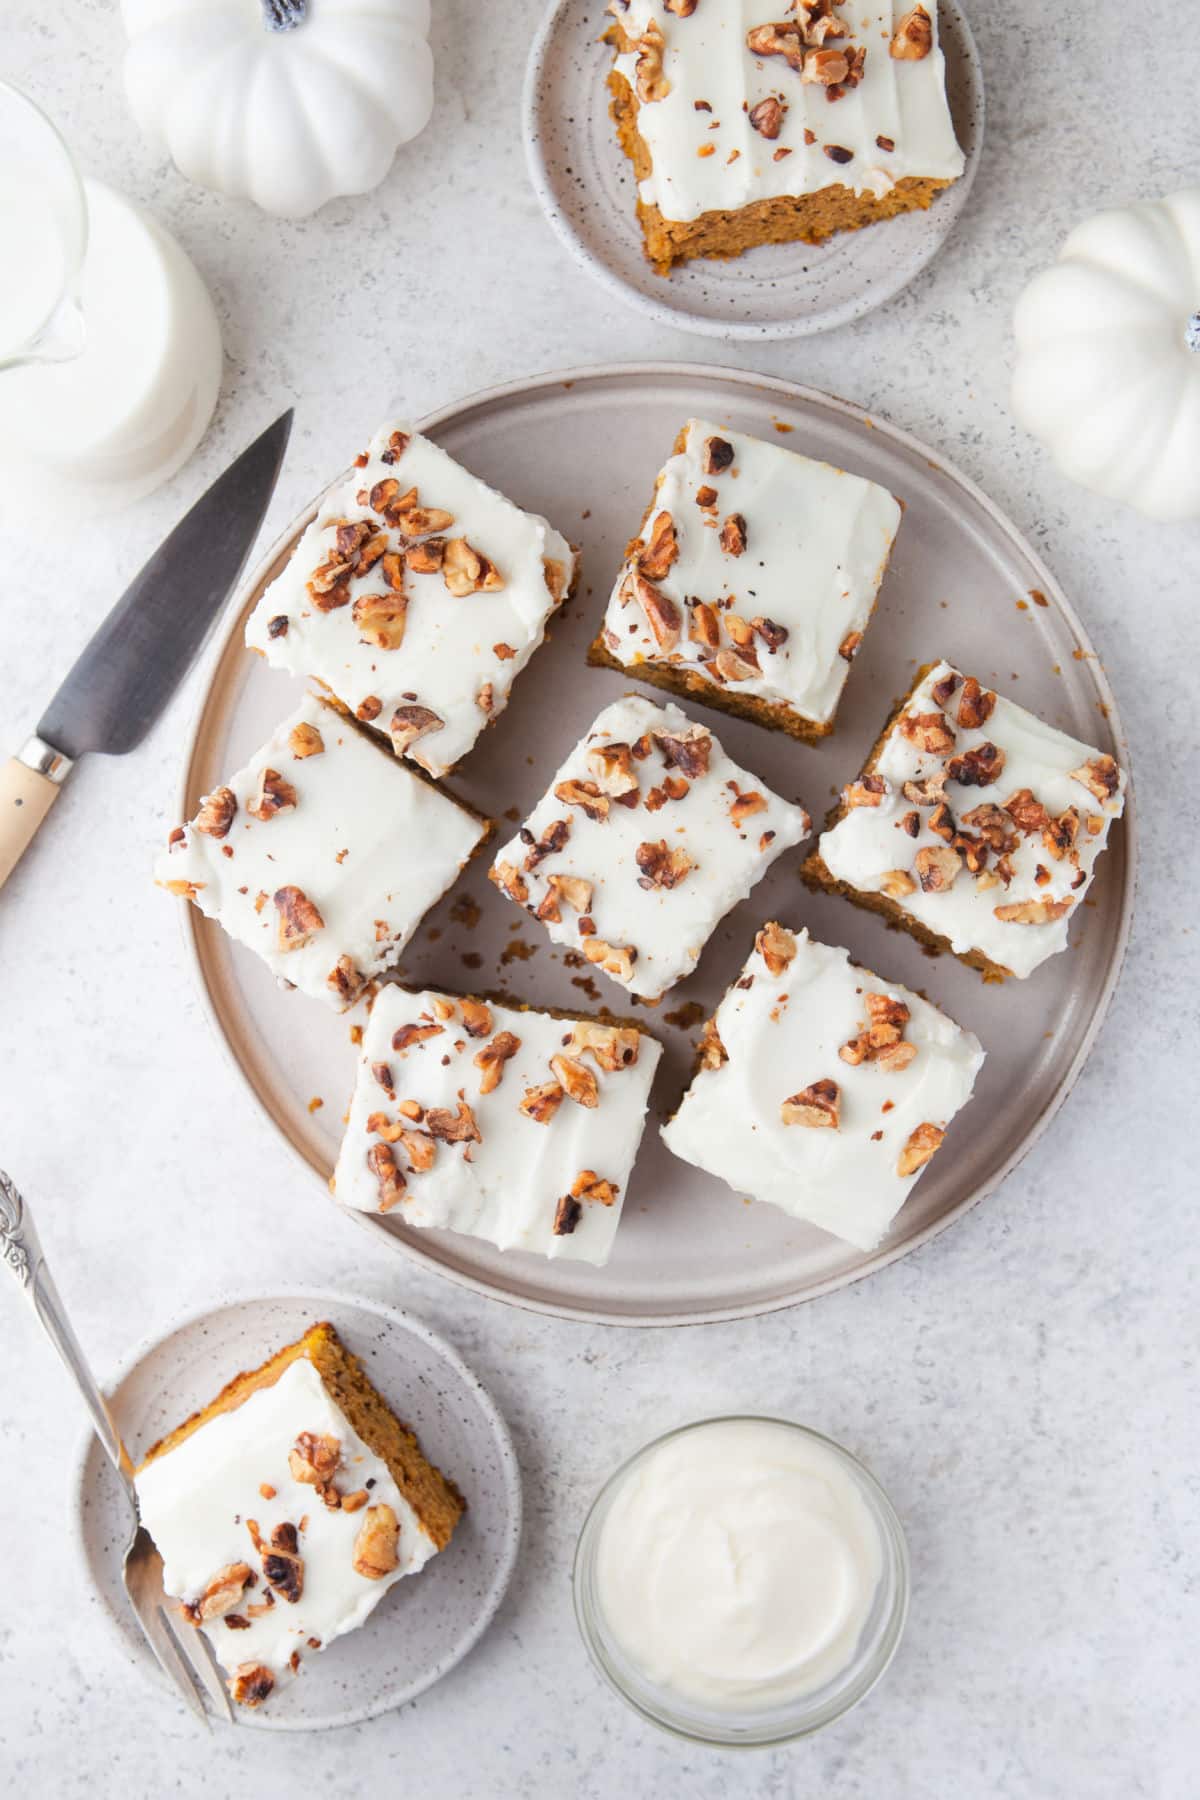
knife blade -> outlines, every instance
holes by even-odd
[[[44,713],[35,735],[0,773],[0,887],[5,882],[47,814],[74,762],[87,751],[123,755],[139,745],[161,714],[190,667],[242,571],[275,488],[294,417],[290,408],[233,462],[194,505],[154,553],[92,637]]]

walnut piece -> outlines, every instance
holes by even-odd
[[[863,807],[878,807],[888,792],[888,784],[885,778],[873,773],[868,773],[851,783],[843,790],[842,803],[847,810]]]
[[[852,631],[846,635],[839,646],[839,656],[848,663],[852,662],[862,643],[864,634],[860,631]]]
[[[582,1062],[560,1053],[550,1058],[550,1068],[566,1096],[579,1106],[594,1110],[599,1105],[599,1089],[595,1074]]]
[[[726,517],[720,529],[719,540],[721,547],[728,555],[736,557],[741,556],[747,548],[747,528],[744,516],[739,513],[732,513]]]
[[[601,792],[616,798],[640,791],[638,778],[633,766],[632,748],[628,743],[612,742],[589,750],[588,761]]]
[[[492,1032],[493,1018],[490,1007],[483,1002],[470,998],[466,998],[461,1001],[461,1013],[463,1025],[470,1037],[480,1038],[488,1036]]]
[[[986,741],[981,744],[958,754],[950,759],[945,768],[948,778],[964,786],[984,787],[992,784],[1002,774],[1006,760],[1005,752],[993,743]]]
[[[637,884],[645,889],[656,888],[670,890],[678,886],[696,865],[687,851],[681,848],[670,849],[665,839],[654,842],[644,842],[638,845],[635,852],[635,861],[641,873]]]
[[[585,939],[582,945],[582,953],[589,962],[599,966],[607,973],[626,982],[631,981],[637,954],[635,947],[614,945],[594,936]]]
[[[463,1142],[482,1142],[482,1138],[472,1110],[460,1094],[456,1113],[444,1108],[429,1108],[424,1122],[431,1137],[450,1143]]]
[[[775,96],[768,96],[751,108],[748,115],[749,124],[766,139],[773,140],[778,138],[787,110],[787,105]]]
[[[304,1583],[304,1562],[298,1552],[298,1539],[296,1527],[289,1522],[281,1522],[272,1531],[269,1548],[263,1548],[255,1521],[247,1520],[248,1528],[262,1554],[263,1580],[289,1604],[297,1604],[302,1595]]]
[[[595,822],[601,822],[607,819],[610,808],[610,798],[602,793],[597,783],[593,781],[574,779],[567,779],[555,784],[554,796],[567,805],[579,807],[587,817]]]
[[[997,697],[995,692],[983,689],[974,676],[965,679],[958,710],[958,725],[964,729],[980,729],[990,717],[995,707]]]
[[[930,893],[946,892],[952,887],[962,868],[962,861],[957,851],[951,846],[931,846],[917,851],[915,862],[918,881],[923,892]]]
[[[270,1696],[275,1684],[275,1677],[271,1670],[261,1663],[245,1662],[234,1668],[227,1685],[235,1703],[250,1708],[257,1708]]]
[[[194,824],[196,830],[215,839],[222,839],[227,836],[237,811],[237,800],[231,789],[222,785],[202,799]]]
[[[665,38],[657,21],[651,18],[647,22],[641,37],[633,41],[630,47],[636,51],[635,82],[638,99],[644,104],[655,103],[667,98],[673,86],[663,73],[663,55],[665,48]]]
[[[489,871],[489,879],[519,904],[525,904],[529,898],[529,888],[522,875],[513,864],[505,861],[498,861]]]
[[[582,1055],[590,1052],[597,1064],[606,1071],[615,1072],[633,1066],[638,1060],[641,1038],[637,1028],[626,1026],[612,1026],[579,1019],[573,1026],[568,1047],[573,1055]]]
[[[761,793],[752,790],[737,795],[731,804],[729,811],[730,818],[736,829],[740,829],[749,818],[767,809],[767,802]]]
[[[226,1615],[239,1603],[252,1576],[250,1566],[243,1561],[224,1566],[209,1582],[199,1597],[194,1601],[183,1605],[182,1610],[186,1618],[195,1625]]]
[[[922,713],[902,713],[898,722],[898,728],[902,736],[912,743],[921,751],[942,756],[954,747],[954,731],[940,710]]]
[[[393,714],[387,731],[396,754],[403,755],[420,738],[443,728],[445,721],[430,708],[417,704],[405,704],[397,708]]]
[[[728,1054],[720,1037],[715,1017],[711,1017],[705,1022],[698,1044],[698,1059],[701,1068],[712,1070],[720,1068],[728,1061]]]
[[[655,732],[654,740],[663,756],[667,769],[678,768],[683,776],[693,780],[707,774],[712,747],[712,736],[700,726],[692,725],[677,733]]]
[[[388,651],[399,649],[404,640],[408,599],[401,593],[387,591],[380,593],[363,593],[355,600],[352,611],[353,620],[363,640],[378,649]]]
[[[348,954],[343,954],[326,977],[326,985],[345,1005],[349,1005],[359,995],[366,984],[367,979]]]
[[[557,1081],[551,1081],[526,1089],[518,1109],[526,1116],[539,1124],[548,1124],[557,1111],[565,1096],[565,1090]]]
[[[551,1229],[554,1236],[564,1236],[573,1234],[582,1216],[582,1204],[570,1196],[562,1196],[558,1201]]]
[[[1115,760],[1106,753],[1093,758],[1077,769],[1070,771],[1071,778],[1082,783],[1092,794],[1095,799],[1102,802],[1115,796],[1119,787],[1119,770]]]
[[[474,1058],[475,1066],[481,1070],[479,1089],[481,1095],[491,1093],[499,1086],[502,1079],[505,1062],[513,1057],[519,1049],[521,1040],[509,1031],[505,1030],[497,1034],[491,1041],[477,1052]]]
[[[321,732],[311,723],[302,721],[293,727],[289,735],[289,748],[294,758],[301,760],[324,753],[325,745]]]
[[[386,1143],[376,1143],[368,1150],[366,1159],[368,1168],[376,1180],[379,1194],[379,1211],[385,1213],[404,1200],[406,1192],[405,1179],[398,1169],[392,1149]]]
[[[720,437],[714,435],[704,442],[702,457],[702,469],[705,474],[720,474],[730,467],[734,459],[734,452],[732,444]]]
[[[928,1163],[944,1140],[945,1130],[931,1123],[926,1122],[917,1126],[908,1138],[902,1149],[896,1165],[897,1173],[902,1179],[913,1174]]]
[[[822,1078],[782,1102],[779,1112],[784,1125],[798,1125],[810,1128],[840,1128],[840,1091],[837,1083],[827,1078]]]
[[[1061,900],[1043,899],[1032,899],[1000,905],[992,909],[999,920],[1024,925],[1039,925],[1055,921],[1065,915],[1074,903],[1071,898]]]
[[[294,885],[287,885],[274,892],[273,903],[278,914],[277,947],[282,952],[290,952],[302,948],[312,940],[316,933],[324,928],[324,920],[319,910],[308,898],[302,889]]]
[[[897,60],[922,60],[930,54],[933,42],[931,17],[923,5],[917,5],[901,17],[889,44],[889,55]]]
[[[758,932],[755,939],[755,947],[763,959],[769,973],[774,977],[781,975],[796,955],[797,945],[794,935],[776,922],[768,922]]]
[[[454,597],[465,597],[476,592],[501,590],[505,584],[494,564],[469,544],[465,538],[454,538],[447,541],[443,557],[441,571],[445,587]]]
[[[682,619],[678,605],[640,574],[636,580],[636,590],[639,603],[658,648],[665,653],[673,649],[679,641]]]
[[[590,911],[593,889],[591,883],[582,878],[565,875],[553,874],[547,877],[547,890],[535,912],[535,916],[544,922],[559,923],[562,917],[561,907],[564,903],[578,914],[585,915]]]
[[[294,808],[297,802],[296,790],[278,771],[265,767],[261,772],[254,796],[247,804],[247,812],[262,822],[269,821],[282,811]]]
[[[320,1487],[332,1481],[341,1462],[341,1441],[335,1436],[302,1431],[288,1455],[288,1463],[293,1479],[300,1483]]]
[[[601,1204],[606,1207],[613,1206],[619,1192],[619,1185],[598,1176],[594,1170],[584,1168],[577,1176],[571,1188],[571,1198],[584,1202]]]
[[[371,1580],[380,1580],[394,1571],[398,1566],[399,1523],[393,1509],[385,1502],[368,1508],[355,1540],[352,1556],[352,1565],[357,1573]]]
[[[886,872],[880,877],[879,886],[882,893],[895,900],[899,900],[916,891],[917,883],[904,871],[895,869]]]
[[[672,516],[668,511],[658,512],[653,522],[649,539],[637,558],[637,569],[648,581],[655,582],[664,579],[679,555],[678,540]]]

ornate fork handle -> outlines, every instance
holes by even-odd
[[[105,1400],[91,1372],[84,1353],[63,1308],[43,1254],[28,1207],[9,1176],[0,1169],[0,1256],[25,1292],[39,1320],[76,1385],[88,1409],[95,1432],[121,1477],[132,1500],[132,1466]]]

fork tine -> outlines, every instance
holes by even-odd
[[[154,1607],[145,1612],[135,1605],[134,1610],[144,1636],[159,1663],[186,1704],[207,1730],[211,1730],[210,1720],[189,1661],[183,1655],[176,1637],[170,1628],[163,1607]]]
[[[229,1724],[236,1724],[236,1719],[225,1682],[212,1647],[204,1632],[190,1628],[181,1636],[169,1609],[164,1605],[158,1609],[170,1638],[188,1666],[193,1682],[202,1688],[207,1695],[215,1711]]]

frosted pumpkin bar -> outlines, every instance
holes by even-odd
[[[533,1253],[603,1264],[609,1257],[645,1120],[649,1091],[661,1051],[659,1043],[632,1026],[542,1012],[438,992],[414,993],[389,985],[376,997],[365,1032],[354,1094],[332,1187],[339,1203],[365,1211],[392,1213],[408,1226],[444,1228]]]
[[[452,768],[506,705],[514,679],[542,642],[548,621],[575,581],[576,555],[569,543],[540,516],[525,512],[467,471],[436,444],[402,426],[384,425],[347,479],[325,497],[283,572],[265,591],[246,626],[246,643],[276,667],[319,680],[339,704],[436,777]]]
[[[879,1241],[945,1137],[948,1124],[969,1099],[984,1053],[976,1039],[919,996],[852,963],[847,952],[771,922],[758,933],[753,952],[703,1033],[700,1070],[661,1136],[674,1154],[727,1182],[735,1191],[779,1207],[866,1251]]]
[[[837,892],[901,925],[928,946],[951,951],[989,978],[1027,977],[1046,959],[1067,947],[1069,924],[1083,902],[1113,822],[1123,811],[1125,777],[1112,756],[1088,747],[942,661],[924,669],[873,748],[861,775],[845,789],[803,871],[810,885]]]
[[[693,419],[681,429],[672,455],[657,476],[653,499],[619,573],[589,661],[627,670],[646,682],[812,741],[830,733],[847,674],[867,628],[901,517],[900,505],[887,490],[864,479],[742,433]]]
[[[425,913],[442,896],[491,826],[394,758],[333,707],[309,696],[241,770],[203,800],[193,821],[174,830],[154,869],[159,886],[188,899],[293,986],[342,1009],[352,1004],[371,980],[394,963]]]
[[[500,850],[489,873],[492,882],[540,921],[555,942],[568,946],[621,986],[643,999],[655,999],[692,969],[719,920],[747,894],[781,852],[807,837],[811,823],[804,809],[783,799],[727,756],[716,737],[673,705],[659,706],[629,695],[604,709],[559,769],[547,792],[514,838]]]
[[[365,1622],[389,1589],[447,1547],[464,1508],[460,1494],[424,1456],[414,1435],[401,1423],[329,1324],[320,1322],[254,1370],[237,1376],[214,1400],[151,1449],[134,1477],[140,1516],[164,1559],[164,1590],[179,1601],[186,1622],[206,1633],[239,1704],[257,1708],[307,1657]]]
[[[696,256],[731,257],[757,245],[795,240],[813,242],[930,204],[936,194],[962,174],[964,163],[948,108],[935,4],[908,6],[871,0],[845,5],[824,0],[637,0],[610,0],[614,22],[605,34],[616,55],[608,81],[619,142],[634,167],[646,257],[660,274]]]

